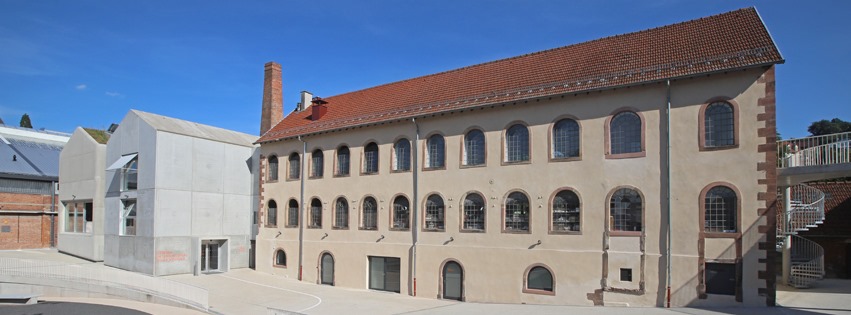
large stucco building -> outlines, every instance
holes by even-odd
[[[775,286],[775,65],[784,61],[755,9],[749,8],[672,25],[600,39],[392,83],[325,98],[314,98],[304,92],[297,110],[282,118],[281,65],[267,63],[261,127],[261,226],[257,240],[257,270],[319,284],[397,292],[417,296],[481,302],[591,305],[664,305],[669,297],[672,305],[774,305]]]

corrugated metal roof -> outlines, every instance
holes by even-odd
[[[5,141],[0,141],[0,162],[0,174],[20,175],[36,177],[43,177],[47,179],[58,178],[59,172],[59,156],[63,146],[52,143],[45,143],[13,138],[4,138]]]
[[[131,111],[156,130],[170,132],[183,135],[212,140],[243,146],[252,147],[253,143],[259,137],[220,128],[178,119],[135,110]]]

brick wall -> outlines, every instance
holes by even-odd
[[[56,217],[51,212],[51,195],[0,193],[0,250],[34,248],[46,248],[51,246],[51,234],[55,239],[58,229],[58,217],[53,227],[53,233],[51,233],[51,220]],[[58,196],[56,196],[56,209],[59,210]]]

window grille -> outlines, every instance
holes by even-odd
[[[722,186],[717,186],[710,189],[705,196],[705,219],[704,223],[706,232],[717,232],[732,233],[737,231],[737,197],[735,192],[730,188]]]
[[[611,231],[642,231],[642,227],[643,206],[641,197],[638,192],[632,189],[623,188],[616,191],[613,195],[610,201],[611,221]]]
[[[464,200],[463,217],[463,230],[485,230],[485,213],[484,208],[485,206],[483,197],[477,194],[468,194]]]
[[[553,141],[553,158],[557,159],[562,158],[578,157],[579,155],[580,142],[579,133],[579,126],[577,122],[571,119],[563,119],[556,123],[553,129],[553,133],[552,137]]]
[[[273,181],[277,181],[278,179],[278,168],[279,170],[278,160],[277,156],[274,156],[274,155],[269,157],[268,162],[269,163],[268,168],[269,169],[268,180]]]
[[[481,130],[471,130],[465,135],[464,146],[464,165],[472,166],[473,165],[481,165],[485,164],[485,144],[484,135]]]
[[[288,216],[287,219],[288,219],[287,224],[288,227],[297,227],[299,224],[299,206],[297,201],[293,199],[292,198],[289,202]]]
[[[705,131],[705,147],[718,147],[734,145],[734,115],[732,106],[726,102],[716,102],[711,104],[706,108],[704,125]]]
[[[506,158],[507,162],[514,162],[529,161],[529,137],[528,130],[524,125],[516,124],[509,128],[506,134]]]
[[[296,153],[292,153],[289,157],[289,171],[288,178],[291,179],[298,179],[300,176],[300,159],[298,154]]]
[[[398,229],[408,229],[410,224],[409,207],[409,203],[406,197],[400,196],[395,198],[393,207],[394,211],[393,216],[393,228]]]
[[[427,159],[426,164],[428,168],[441,168],[445,166],[445,142],[443,136],[436,134],[428,138],[427,143]]]
[[[277,206],[275,201],[271,199],[268,203],[267,216],[267,220],[266,225],[269,226],[277,226]]]
[[[364,155],[364,173],[370,174],[378,172],[378,148],[377,144],[373,143],[369,143],[365,148]]]
[[[337,174],[342,176],[349,175],[350,171],[350,155],[349,148],[345,146],[342,147],[337,150]]]
[[[315,150],[311,156],[312,160],[311,167],[312,167],[311,172],[311,176],[317,178],[324,176],[324,153],[320,150]]]
[[[394,148],[394,155],[395,161],[394,166],[394,170],[399,171],[406,171],[410,170],[411,164],[410,156],[411,150],[410,145],[410,141],[406,139],[401,139],[395,143]]]
[[[543,267],[538,266],[531,269],[529,272],[527,279],[527,288],[534,290],[553,291],[553,279],[552,275],[549,270]]]
[[[642,151],[641,142],[642,131],[640,118],[635,112],[622,112],[612,117],[610,129],[610,150],[611,154],[633,153]]]
[[[338,198],[335,204],[335,226],[333,227],[340,228],[348,228],[349,220],[348,214],[349,214],[348,204],[346,200],[342,198]]]
[[[440,230],[444,230],[444,213],[445,211],[443,199],[439,195],[433,194],[427,198],[426,205],[425,221],[426,229]]]
[[[315,228],[321,228],[322,224],[322,202],[318,199],[313,199],[311,202],[311,222],[310,227]]]
[[[553,201],[552,218],[552,230],[560,232],[575,231],[580,231],[580,206],[579,199],[575,192],[568,190],[563,190],[556,195]]]
[[[377,205],[375,199],[371,197],[364,198],[362,209],[363,216],[362,220],[362,229],[377,229]]]
[[[505,207],[505,230],[510,231],[529,231],[529,202],[528,197],[524,194],[519,192],[515,192],[510,194],[506,200]]]

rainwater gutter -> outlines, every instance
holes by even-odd
[[[420,136],[420,130],[415,118],[410,118],[415,127],[415,139],[414,144],[412,147],[412,153],[413,157],[412,162],[412,179],[413,185],[412,198],[413,202],[411,203],[412,209],[412,256],[412,286],[413,296],[416,296],[417,288],[416,278],[417,264],[416,254],[417,254],[418,233],[419,229],[418,220],[419,217],[418,212],[419,199],[418,194],[418,151]]]
[[[299,213],[298,223],[299,229],[299,243],[298,280],[303,281],[303,248],[304,240],[303,236],[304,232],[304,226],[305,222],[304,217],[305,208],[304,203],[305,177],[305,170],[304,170],[306,154],[306,148],[307,142],[303,140],[301,136],[298,136],[298,140],[302,142],[302,152],[300,160],[299,173],[300,184]]]
[[[666,307],[671,308],[671,298],[672,256],[671,252],[672,246],[672,229],[671,190],[671,105],[671,82],[669,78],[666,82],[666,163],[666,210],[667,219],[666,236],[666,283],[667,287],[666,300]]]

